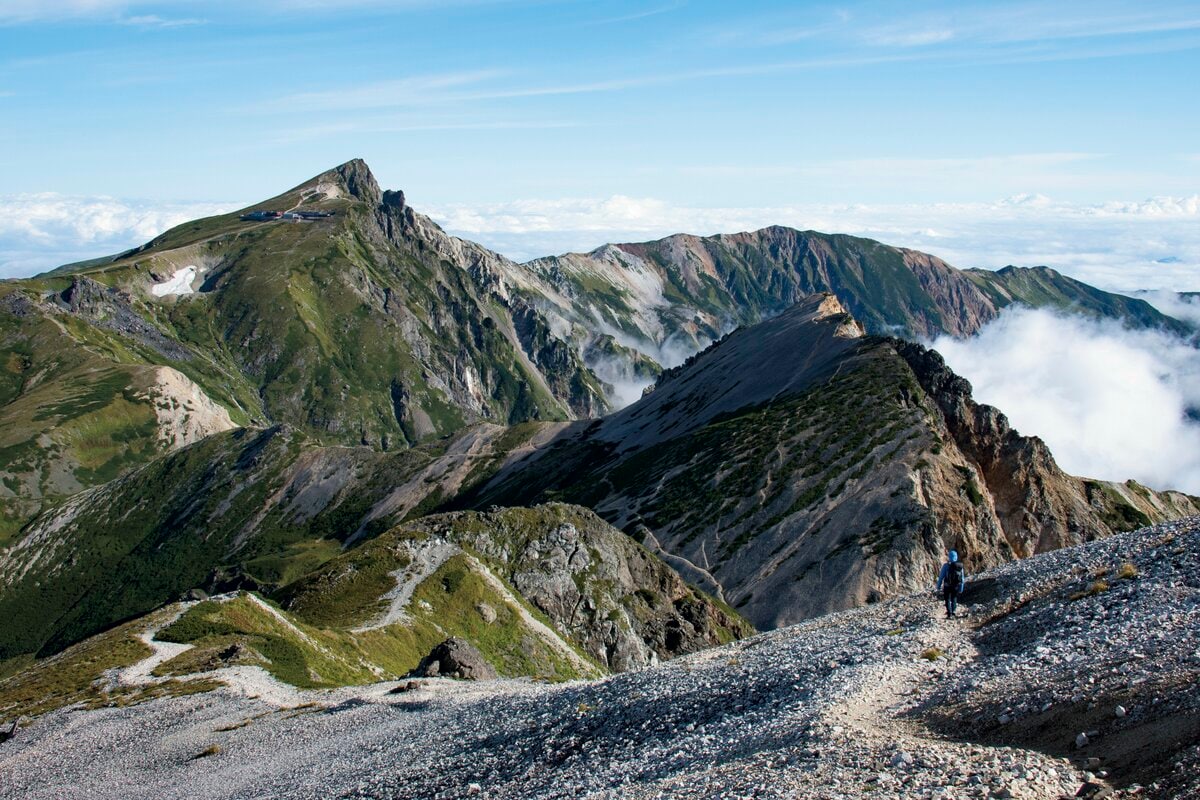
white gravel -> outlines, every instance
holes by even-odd
[[[933,595],[908,597],[811,621],[636,672],[597,681],[553,686],[518,680],[471,684],[432,678],[411,691],[389,695],[390,684],[326,692],[297,692],[295,698],[314,705],[290,709],[228,691],[89,712],[67,710],[45,716],[0,748],[0,798],[459,798],[896,798],[1072,797],[1091,778],[1097,791],[1160,798],[1200,797],[1200,724],[1200,658],[1200,521],[1194,518],[1011,564],[977,577],[965,619],[945,620]],[[1100,567],[1110,569],[1108,590],[1070,601]],[[1137,565],[1137,577],[1119,580],[1114,573],[1125,560]],[[945,656],[929,662],[919,655],[936,646]],[[1147,746],[1155,751],[1148,761],[1135,755]],[[1076,750],[1077,734],[1086,733],[1088,744]],[[194,759],[211,744],[218,753]]]
[[[154,677],[152,673],[158,666],[193,648],[193,644],[162,642],[154,638],[160,630],[174,623],[187,610],[196,604],[192,602],[180,602],[173,611],[138,635],[139,639],[151,649],[152,654],[141,661],[119,670],[114,675],[115,683],[126,686],[134,686],[162,682],[168,679]]]

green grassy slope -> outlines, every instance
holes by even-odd
[[[436,457],[436,447],[378,455],[364,448],[314,452],[327,457],[309,468],[312,447],[300,433],[276,428],[263,431],[237,430],[215,436],[154,461],[122,479],[77,496],[62,509],[36,520],[24,539],[1,556],[4,567],[0,587],[0,659],[38,650],[52,652],[121,620],[147,612],[194,587],[242,583],[253,586],[276,586],[336,555],[342,542],[360,529],[373,504]]]
[[[544,318],[521,302],[493,292],[473,276],[463,255],[442,250],[448,239],[394,196],[381,191],[362,162],[352,162],[252,208],[322,210],[335,216],[308,222],[247,222],[235,213],[188,222],[115,259],[0,285],[0,448],[8,458],[0,468],[0,545],[13,539],[20,527],[43,507],[71,493],[106,482],[161,453],[150,407],[134,397],[149,368],[166,365],[184,374],[241,425],[289,424],[324,444],[370,445],[382,450],[410,447],[485,419],[503,424],[534,420],[558,420],[605,410],[604,389],[572,350],[551,336]],[[157,298],[149,289],[190,265],[200,270],[192,294]]]
[[[1021,268],[1011,266],[998,270],[965,270],[964,275],[985,292],[998,308],[1019,304],[1035,308],[1048,308],[1103,319],[1116,319],[1136,327],[1162,328],[1186,337],[1193,331],[1186,324],[1164,315],[1144,300],[1103,291],[1046,267]]]
[[[379,599],[394,585],[393,572],[408,570],[424,548],[443,541],[463,552],[469,562],[484,565],[556,629],[567,633],[594,660],[608,668],[645,663],[640,641],[665,658],[745,636],[752,630],[736,613],[719,605],[683,581],[659,559],[585,508],[549,503],[532,508],[508,508],[491,511],[442,514],[412,520],[330,562],[277,594],[283,605],[299,617],[316,624],[354,626],[366,624],[384,612],[387,604]],[[458,615],[446,618],[452,626],[459,617],[471,618],[468,602]],[[473,642],[486,635],[484,628],[466,632]],[[459,558],[455,555],[438,569],[438,575]],[[451,571],[462,571],[465,565],[460,561]]]
[[[452,636],[470,641],[500,675],[557,681],[599,676],[749,635],[754,630],[734,612],[684,583],[663,562],[585,509],[555,504],[536,508],[438,515],[411,520],[338,555],[269,596],[245,591],[226,593],[198,602],[170,605],[118,625],[47,657],[16,659],[0,677],[0,718],[35,715],[78,701],[89,707],[135,702],[152,697],[206,690],[231,677],[219,670],[235,666],[260,667],[280,682],[301,688],[329,688],[398,678],[410,673],[435,646]],[[186,645],[133,684],[113,673],[152,655],[142,638],[150,630],[157,641]],[[270,455],[261,449],[252,457],[269,460]]]
[[[1015,302],[1038,308],[1048,307],[1119,320],[1136,327],[1161,327],[1186,333],[1186,327],[1138,300],[1099,290],[1043,267],[1028,269],[1010,267],[995,273],[984,270],[960,270],[933,256],[858,237],[773,226],[752,232],[701,237],[678,235],[655,241],[615,245],[589,254],[540,259],[529,266],[582,308],[593,307],[607,324],[636,339],[700,341],[716,339],[732,324],[752,324],[781,312],[807,294],[831,291],[870,333],[923,339],[942,334],[968,336],[995,317],[1000,309]],[[646,296],[656,325],[639,323],[639,302],[627,284],[610,275],[624,259],[612,257],[615,250],[636,258],[656,272],[662,283],[661,298]]]

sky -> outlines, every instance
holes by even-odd
[[[1165,311],[1200,323],[1200,303],[1173,294],[1200,288],[1200,9],[1195,1],[987,2],[760,2],[545,0],[261,0],[255,1],[0,0],[0,278],[20,276],[139,245],[171,225],[266,199],[352,157],[365,158],[384,187],[404,190],[410,203],[449,229],[519,260],[681,232],[713,235],[776,224],[861,235],[933,253],[960,267],[1049,266],[1103,288],[1141,294]],[[1022,433],[1042,436],[1071,473],[1200,491],[1200,349],[1171,336],[1020,309],[1009,311],[969,341],[937,340],[950,365],[973,382],[978,399],[999,405]]]
[[[962,266],[1046,263],[1113,289],[1200,289],[1200,139],[1200,9],[1194,2],[982,3],[946,2],[631,2],[460,0],[263,0],[257,3],[99,0],[0,0],[0,276],[18,275],[128,247],[185,218],[257,202],[352,157],[365,157],[384,187],[404,189],[411,203],[450,228],[519,259],[686,230],[705,234],[779,224],[867,235],[932,251]]]

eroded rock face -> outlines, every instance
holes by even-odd
[[[459,512],[437,515],[408,523],[400,527],[448,538],[482,555],[523,598],[548,617],[555,628],[581,646],[586,653],[611,671],[627,670],[748,635],[753,628],[687,584],[661,560],[586,509],[553,503],[535,508],[498,509],[490,512]]]
[[[493,680],[498,678],[498,674],[476,647],[466,640],[454,637],[436,646],[419,664],[409,677],[447,677],[468,680]]]
[[[998,410],[973,402],[968,383],[947,369],[937,354],[901,340],[865,336],[832,295],[813,295],[768,322],[736,331],[679,367],[665,372],[657,388],[637,403],[589,427],[575,426],[524,460],[513,463],[479,491],[472,502],[528,505],[550,496],[589,505],[615,525],[641,539],[689,579],[732,605],[762,629],[931,587],[948,548],[957,549],[971,571],[1156,521],[1197,512],[1194,499],[1175,493],[1078,479],[1061,472],[1042,441],[1017,434]]]
[[[175,368],[163,367],[150,368],[144,395],[153,407],[160,429],[160,444],[166,452],[188,445],[214,433],[229,430],[235,427],[227,409],[213,401],[200,387]]]
[[[114,287],[107,287],[86,276],[76,276],[66,290],[52,297],[55,306],[84,319],[97,326],[129,337],[167,358],[179,361],[189,361],[194,355],[187,347],[170,338],[140,315],[132,304],[132,297],[128,293]]]
[[[1137,501],[1119,484],[1083,480],[1061,471],[1043,440],[1018,434],[999,409],[973,401],[970,382],[952,372],[937,352],[913,343],[893,339],[890,344],[904,358],[933,402],[956,445],[979,472],[992,507],[1013,555],[1023,557],[1081,543],[1133,527],[1132,523],[1142,523],[1197,513],[1195,499],[1177,492],[1143,491]]]

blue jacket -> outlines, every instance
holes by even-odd
[[[941,591],[944,583],[949,573],[951,563],[958,563],[957,551],[950,551],[949,556],[949,561],[942,565],[937,582],[937,590]],[[965,568],[963,568],[963,585],[965,585],[966,577]]]

